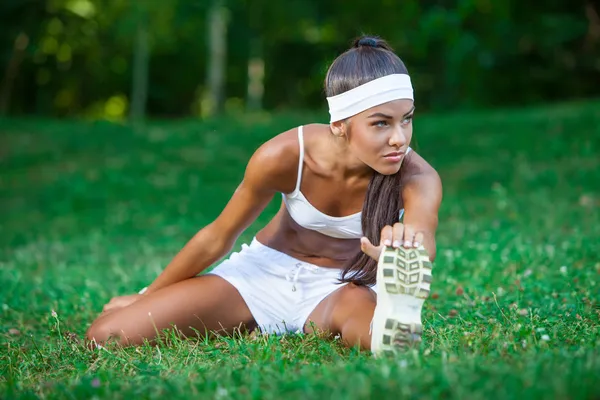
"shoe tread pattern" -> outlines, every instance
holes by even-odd
[[[430,292],[429,288],[432,280],[432,264],[429,259],[428,253],[423,248],[411,249],[386,247],[379,266],[382,270],[380,277],[383,281],[377,284],[383,284],[387,293],[393,295],[402,294],[411,295],[424,300],[428,297]],[[421,323],[407,323],[391,318],[387,318],[385,324],[384,334],[382,340],[382,350],[384,354],[394,354],[409,347],[418,345],[421,341],[422,327]]]

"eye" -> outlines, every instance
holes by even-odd
[[[411,116],[408,116],[402,120],[402,124],[404,125],[408,125],[412,120],[413,119],[413,115],[409,115]]]
[[[389,125],[387,121],[385,120],[380,120],[375,122],[371,125],[378,127],[387,127]]]

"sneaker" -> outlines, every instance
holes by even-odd
[[[385,354],[393,355],[408,348],[418,346],[421,341],[422,329],[421,314],[423,305],[430,292],[430,286],[432,279],[432,265],[426,250],[421,246],[417,248],[399,248],[385,247],[378,261],[377,272],[377,302],[372,323],[372,329],[371,350],[374,355]]]

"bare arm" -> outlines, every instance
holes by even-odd
[[[283,146],[281,139],[273,139],[259,148],[249,161],[242,181],[221,213],[216,220],[199,231],[182,249],[148,288],[144,293],[149,293],[183,280],[195,276],[226,255],[232,248],[240,234],[259,216],[278,191],[285,190],[279,186],[285,186],[285,182],[294,182],[286,175],[289,171],[288,164],[295,170],[294,163],[290,164],[290,152]]]
[[[404,220],[404,239],[411,241],[423,238],[422,244],[429,253],[432,263],[436,256],[436,245],[435,236],[438,225],[438,214],[442,199],[442,183],[437,171],[419,155],[413,151],[407,158],[403,167],[401,182],[402,186],[401,193],[405,211]]]

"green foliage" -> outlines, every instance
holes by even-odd
[[[161,346],[89,351],[79,342],[88,325],[110,296],[132,292],[149,283],[196,231],[214,219],[237,186],[250,155],[262,142],[285,129],[323,117],[316,114],[250,115],[204,121],[155,122],[141,130],[110,123],[59,122],[52,120],[0,120],[2,158],[0,164],[0,398],[138,398],[190,398],[400,398],[597,398],[600,394],[597,379],[600,373],[600,290],[600,192],[597,184],[600,180],[600,103],[593,102],[515,111],[502,110],[458,115],[425,115],[416,117],[413,147],[438,169],[443,179],[445,196],[441,213],[432,297],[426,304],[423,347],[396,360],[372,359],[369,355],[313,335],[275,337],[257,336],[183,341],[171,334]],[[275,200],[237,243],[247,242],[276,211],[281,201]]]
[[[335,56],[346,49],[353,38],[363,33],[377,34],[387,39],[406,62],[413,77],[420,109],[442,110],[528,104],[598,96],[600,64],[599,9],[591,2],[575,5],[556,0],[539,3],[480,0],[458,0],[447,2],[371,0],[357,0],[350,5],[345,1],[292,0],[284,2],[257,0],[228,0],[223,2],[229,10],[226,90],[230,108],[236,108],[246,100],[248,59],[257,53],[264,59],[266,67],[264,104],[267,109],[295,108],[324,109],[322,82],[326,68]],[[121,0],[6,0],[0,4],[0,19],[3,29],[0,39],[0,65],[8,65],[14,54],[13,44],[19,33],[25,33],[31,40],[11,91],[10,113],[14,114],[33,113],[44,115],[85,115],[91,117],[118,117],[126,112],[132,79],[132,61],[136,22],[143,13],[150,27],[150,80],[148,112],[156,116],[199,115],[197,101],[204,88],[208,57],[207,41],[209,0],[186,0],[133,2]]]

